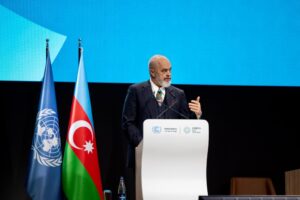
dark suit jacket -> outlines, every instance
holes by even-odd
[[[131,85],[128,90],[123,109],[122,118],[122,129],[126,136],[129,142],[127,162],[127,167],[134,167],[135,159],[135,153],[134,149],[141,141],[143,137],[143,122],[147,119],[154,119],[158,118],[163,119],[171,119],[192,118],[196,118],[195,114],[189,111],[184,91],[180,89],[173,86],[167,87],[163,104],[159,106],[157,101],[154,96],[151,86],[150,81],[140,83]]]

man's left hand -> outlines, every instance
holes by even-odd
[[[196,114],[198,120],[201,116],[202,115],[202,111],[200,101],[200,96],[199,96],[195,99],[197,100],[190,100],[192,101],[188,104],[190,109],[190,110]]]

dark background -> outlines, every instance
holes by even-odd
[[[232,86],[176,85],[185,91],[189,101],[200,94],[203,113],[203,118],[209,122],[209,149],[207,167],[207,178],[209,195],[216,195],[229,194],[230,188],[230,178],[234,176],[265,177],[270,177],[274,184],[277,194],[285,194],[284,171],[300,168],[299,150],[300,132],[299,120],[300,106],[300,87],[260,87]],[[2,185],[0,195],[0,199],[28,199],[24,186],[26,175],[27,165],[38,107],[41,87],[41,82],[0,82],[1,106],[1,146],[2,158],[1,162],[2,168],[1,179]],[[90,83],[89,86],[92,108],[102,179],[103,189],[111,189],[115,198],[119,179],[125,172],[126,141],[121,131],[120,123],[123,103],[129,84],[108,84]],[[55,83],[58,112],[63,151],[64,149],[75,83]]]

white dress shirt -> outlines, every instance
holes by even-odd
[[[159,88],[154,82],[150,79],[151,86],[154,97],[156,97],[157,92],[160,88],[161,89],[162,93],[162,103],[164,101],[165,93],[165,89],[166,88],[162,87]]]

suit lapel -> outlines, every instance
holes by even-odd
[[[165,96],[166,100],[166,104],[169,106],[173,104],[175,99],[176,99],[176,94],[175,96],[173,89],[171,87],[167,87],[169,88],[166,88],[166,92]]]
[[[157,102],[153,94],[151,86],[150,81],[147,81],[143,88],[143,96],[145,99],[145,104],[146,108],[144,108],[146,112],[150,119],[151,118],[155,118],[158,114],[157,106]]]
[[[172,106],[170,107],[174,107],[174,105],[176,102],[175,103],[176,99],[176,95],[172,87],[167,87],[169,88],[166,88],[165,100],[165,104],[169,107]],[[170,118],[171,117],[170,114],[172,112],[168,111],[166,113],[167,118]],[[167,110],[167,107],[166,108]]]

